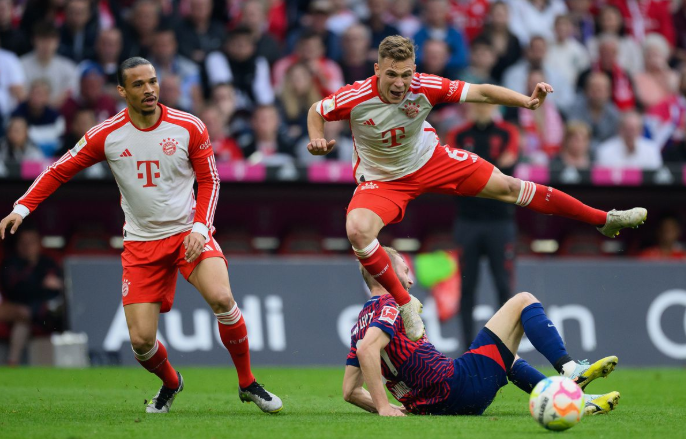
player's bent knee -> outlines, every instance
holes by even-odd
[[[213,296],[213,300],[211,301],[210,305],[214,313],[217,314],[228,312],[232,309],[235,304],[235,301],[232,296],[229,290],[223,288],[217,290]]]
[[[131,335],[131,344],[134,351],[139,354],[144,354],[150,351],[155,345],[156,339],[155,335],[151,338],[135,335]]]
[[[354,218],[350,218],[350,215],[346,222],[346,230],[348,238],[352,245],[358,248],[362,248],[375,239],[375,235],[372,226],[370,222]]]
[[[519,292],[521,293],[516,294],[515,298],[517,299],[522,309],[534,303],[540,302],[536,299],[537,298],[528,292]]]

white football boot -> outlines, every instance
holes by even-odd
[[[585,360],[577,362],[575,362],[573,371],[563,370],[562,375],[571,379],[583,390],[594,380],[601,377],[607,377],[615,368],[618,362],[618,358],[615,356],[608,356],[597,361],[592,364]]]
[[[411,300],[407,303],[405,305],[399,306],[399,310],[404,323],[405,331],[408,338],[413,341],[416,341],[422,338],[425,332],[425,326],[419,314],[421,314],[423,310],[423,305],[417,298],[410,294]]]
[[[283,404],[280,398],[265,389],[264,386],[255,381],[251,385],[244,389],[239,387],[239,397],[242,402],[246,403],[254,402],[264,413],[279,413],[283,408]]]
[[[179,387],[176,389],[172,389],[162,386],[158,392],[146,406],[146,413],[168,413],[173,402],[176,396],[183,390],[184,384],[181,374],[177,372],[179,383]]]
[[[608,212],[605,225],[601,227],[597,227],[597,230],[604,235],[611,238],[618,236],[621,229],[629,227],[636,228],[647,220],[647,210],[644,208],[637,208],[639,207],[624,211],[612,210]]]

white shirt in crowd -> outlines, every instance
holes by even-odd
[[[636,141],[636,146],[633,152],[629,152],[623,139],[619,136],[614,136],[598,146],[596,161],[596,165],[604,167],[621,168],[636,168],[646,170],[654,170],[660,168],[663,163],[660,151],[658,144],[649,139],[640,136]]]

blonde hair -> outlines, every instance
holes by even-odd
[[[395,35],[384,38],[379,46],[379,62],[385,58],[389,58],[395,61],[404,61],[410,59],[415,60],[415,48],[413,42],[408,38],[403,37],[399,35]]]
[[[378,283],[372,276],[364,267],[360,262],[359,268],[365,283],[370,289]],[[397,250],[389,246],[381,246],[386,251],[388,255],[391,260],[393,270],[396,271],[396,266],[395,257],[402,257]]]
[[[323,98],[320,92],[314,86],[310,87],[307,93],[303,96],[296,93],[295,88],[289,85],[294,71],[299,68],[305,69],[311,77],[313,76],[308,66],[302,63],[295,63],[286,72],[286,80],[280,96],[285,115],[289,119],[295,119],[304,111],[308,109],[315,102]]]
[[[588,140],[591,136],[591,131],[589,126],[584,122],[577,120],[573,120],[568,122],[566,126],[564,138],[564,145],[573,135],[580,134],[585,135]]]

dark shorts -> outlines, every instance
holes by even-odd
[[[499,389],[508,383],[507,375],[514,361],[514,355],[493,332],[484,327],[478,334],[466,353],[454,360],[455,374],[450,380],[450,395],[440,406],[430,411],[432,415],[481,415],[494,399]]]

